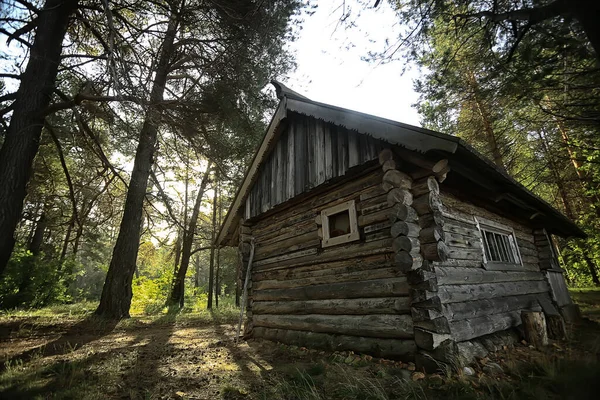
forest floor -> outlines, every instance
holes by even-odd
[[[111,324],[90,318],[91,304],[49,308],[33,312],[13,312],[0,315],[0,399],[289,399],[484,399],[587,399],[596,398],[600,392],[600,325],[590,319],[573,328],[570,342],[554,343],[543,351],[534,350],[525,344],[501,351],[481,360],[472,370],[426,375],[413,372],[414,365],[343,353],[327,353],[256,340],[238,343],[234,341],[237,312],[234,308],[208,313],[135,317],[117,324]],[[600,317],[600,290],[576,291],[573,296],[581,304],[584,316]]]

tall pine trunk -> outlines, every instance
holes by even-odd
[[[15,244],[14,232],[21,217],[24,199],[26,195],[26,187],[31,175],[33,160],[38,151],[40,138],[45,116],[44,113],[52,98],[62,49],[62,45],[70,17],[77,7],[78,0],[47,0],[39,14],[34,42],[30,50],[29,60],[18,90],[13,113],[0,153],[0,226],[0,274],[2,274],[8,262]]]
[[[172,306],[178,305],[179,308],[183,308],[184,304],[185,284],[185,279],[189,266],[194,238],[201,205],[205,190],[209,180],[211,169],[211,165],[209,164],[201,182],[195,202],[192,215],[186,228],[184,234],[182,250],[181,263],[173,282],[172,289],[169,299],[169,305]]]
[[[133,169],[125,203],[121,224],[111,261],[96,314],[106,318],[119,319],[129,317],[129,311],[132,298],[132,281],[135,270],[140,238],[140,228],[142,223],[143,205],[156,146],[161,109],[167,78],[170,68],[170,62],[174,52],[174,42],[178,26],[178,10],[173,10],[170,18],[165,36],[162,44],[150,98],[150,104],[146,112],[135,157]]]
[[[215,248],[216,230],[217,208],[216,206],[217,202],[217,190],[216,185],[214,189],[213,204],[212,222],[211,247],[210,258],[209,271],[208,294],[207,309],[212,309],[213,304],[214,284],[215,260]]]

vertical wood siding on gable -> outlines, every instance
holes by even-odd
[[[276,144],[259,169],[258,177],[251,190],[247,200],[248,204],[246,219],[255,217],[292,198],[310,190],[334,178],[344,176],[350,168],[360,165],[377,158],[383,146],[380,140],[310,117],[291,113],[288,126],[281,134]]]

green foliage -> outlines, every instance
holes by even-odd
[[[17,307],[30,307],[37,308],[56,303],[63,303],[71,301],[72,297],[69,293],[69,287],[82,267],[71,259],[66,259],[62,263],[57,260],[44,257],[43,253],[35,256],[28,251],[19,248],[14,251],[0,284],[0,307],[5,309]]]

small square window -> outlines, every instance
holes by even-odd
[[[355,202],[352,200],[326,209],[321,212],[322,226],[323,233],[322,246],[326,247],[358,240],[359,236],[356,213]]]
[[[502,225],[492,221],[475,218],[476,222],[481,235],[484,260],[484,266],[489,269],[510,269],[522,266],[520,254],[513,229],[507,226]]]

